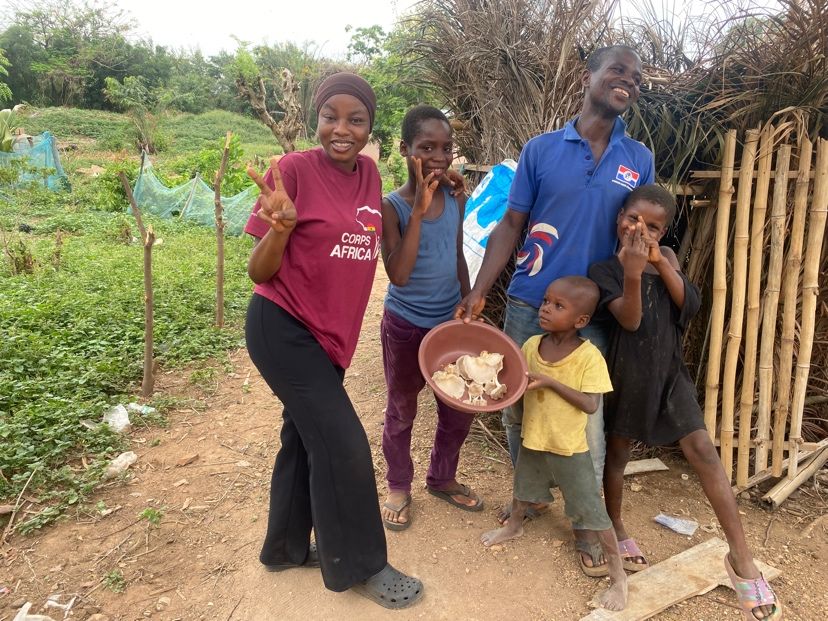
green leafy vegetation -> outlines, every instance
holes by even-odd
[[[142,374],[143,312],[142,247],[135,240],[135,223],[123,213],[126,204],[121,189],[104,174],[97,178],[77,178],[74,193],[55,193],[34,187],[6,192],[0,200],[0,227],[4,246],[0,269],[0,399],[0,496],[12,502],[25,486],[29,497],[37,498],[43,510],[17,523],[21,533],[43,526],[83,500],[97,485],[109,460],[125,448],[126,440],[99,423],[106,408],[128,400]],[[242,341],[241,325],[250,290],[245,268],[251,241],[241,238],[226,239],[226,329],[214,328],[215,231],[185,222],[147,218],[163,243],[154,248],[155,348],[157,362],[165,369],[217,356]],[[136,162],[126,166],[135,174]],[[148,416],[146,422],[163,422]]]
[[[12,99],[12,91],[4,81],[0,81],[0,103]],[[0,76],[9,76],[8,68],[11,64],[4,55],[4,50],[0,49]]]
[[[104,575],[103,582],[107,588],[116,593],[121,593],[125,591],[127,584],[125,578],[120,570],[113,570]]]
[[[150,507],[147,507],[138,514],[139,519],[146,520],[148,523],[148,525],[156,527],[159,526],[164,514],[163,510]]]

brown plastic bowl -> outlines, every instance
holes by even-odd
[[[519,347],[503,332],[487,324],[477,321],[465,323],[461,320],[451,320],[435,327],[427,333],[421,343],[418,354],[419,367],[427,383],[443,402],[458,410],[469,413],[490,412],[497,411],[515,403],[522,397],[528,383],[526,361]],[[487,405],[470,405],[448,395],[439,389],[431,378],[433,373],[465,354],[476,356],[483,351],[504,354],[503,367],[497,379],[508,388],[506,394],[502,399],[495,401],[487,398]]]

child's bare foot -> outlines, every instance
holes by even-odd
[[[600,606],[608,610],[618,611],[623,610],[626,606],[628,594],[628,590],[626,576],[624,578],[612,582],[610,587],[598,596],[598,602]]]
[[[409,516],[411,500],[411,494],[399,491],[391,491],[388,495],[381,508],[381,514],[385,527],[391,530],[402,530],[406,528],[410,525]]]
[[[509,520],[503,527],[485,532],[481,537],[481,542],[487,547],[501,543],[505,541],[519,537],[523,535],[522,519],[517,525],[512,524],[513,520]]]

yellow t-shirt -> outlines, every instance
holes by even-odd
[[[523,398],[524,411],[522,425],[523,446],[533,450],[544,451],[566,456],[588,451],[585,430],[588,415],[566,401],[550,388],[525,391]],[[605,393],[613,390],[605,361],[599,350],[588,341],[584,341],[579,347],[560,361],[553,363],[546,362],[540,357],[538,348],[543,334],[528,339],[522,348],[528,364],[529,371],[549,376],[568,386],[585,393]]]

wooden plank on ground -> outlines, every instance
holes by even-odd
[[[726,542],[714,537],[643,571],[628,576],[629,600],[626,610],[614,612],[599,608],[582,618],[581,621],[643,621],[688,598],[706,593],[721,585],[730,587],[730,582],[723,564],[723,559],[728,550]],[[758,568],[769,581],[782,574],[779,570],[756,560]],[[738,603],[734,597],[733,604]]]
[[[658,458],[652,458],[628,462],[624,471],[624,476],[639,474],[656,471],[666,471],[670,469]]]

